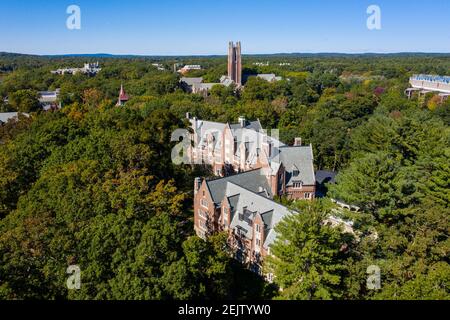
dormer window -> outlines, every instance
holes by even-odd
[[[300,173],[298,169],[294,169],[293,174],[294,178],[295,177],[299,176],[299,172]]]
[[[301,182],[294,182],[293,185],[294,188],[297,189],[301,189],[303,185],[303,183]]]

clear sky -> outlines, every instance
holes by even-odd
[[[245,54],[293,52],[340,52],[349,53],[372,52],[450,52],[450,0],[233,0],[70,0],[0,0],[0,51],[39,54],[98,53],[155,55],[225,54],[228,40],[241,40]],[[68,30],[65,22],[69,16],[66,12],[67,7],[74,4],[81,8],[81,30]],[[379,5],[381,12],[381,30],[369,30],[366,25],[368,5]]]

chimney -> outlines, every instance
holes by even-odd
[[[302,138],[298,137],[296,137],[294,142],[294,146],[302,146]]]
[[[272,156],[272,145],[271,141],[266,140],[268,141],[263,142],[263,146],[262,146],[265,153],[268,158],[271,158]]]
[[[246,118],[244,116],[240,116],[238,120],[241,127],[244,128],[246,125]]]
[[[200,188],[202,182],[200,177],[196,177],[194,181],[194,194],[195,196]]]

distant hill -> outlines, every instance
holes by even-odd
[[[344,53],[334,52],[312,53],[303,53],[299,52],[297,53],[285,53],[263,54],[244,54],[244,56],[253,57],[390,57],[413,56],[450,56],[450,53],[436,53],[414,52],[384,53]],[[172,55],[138,55],[130,54],[118,55],[105,53],[83,54],[67,54],[45,55],[39,55],[15,53],[4,52],[0,52],[0,57],[34,57],[57,58],[113,58],[125,58],[123,59],[132,58],[175,58],[179,57],[188,58],[196,58],[200,57],[204,58],[211,57],[222,57],[227,55],[178,55],[180,56]]]

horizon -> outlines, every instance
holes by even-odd
[[[31,56],[42,57],[98,57],[102,58],[115,57],[143,57],[141,58],[152,57],[174,58],[181,57],[227,57],[227,54],[176,54],[170,55],[148,54],[139,54],[129,53],[117,54],[104,52],[92,53],[71,53],[57,54],[59,53],[51,54],[38,54],[18,52],[14,52],[0,51],[0,54]],[[249,54],[243,53],[242,56],[252,57],[261,56],[275,57],[278,56],[298,56],[305,55],[309,56],[320,55],[353,56],[376,55],[382,56],[397,55],[450,55],[450,52],[437,52],[413,51],[409,52],[407,51],[403,52],[399,51],[400,52],[285,52],[263,53],[253,53]]]
[[[0,51],[49,56],[100,54],[146,56],[220,56],[226,53],[228,40],[240,40],[243,44],[243,53],[247,55],[306,54],[338,53],[349,54],[450,53],[450,20],[450,3],[445,0],[408,0],[388,1],[349,0],[342,3],[329,0],[323,0],[312,3],[305,1],[283,0],[277,2],[249,0],[242,3],[230,15],[227,1],[221,0],[209,3],[205,0],[194,0],[187,2],[172,0],[162,3],[150,1],[134,0],[124,5],[120,0],[90,2],[86,0],[71,2],[60,0],[47,1],[35,0],[24,6],[15,2],[0,3],[0,30],[9,30],[2,35]],[[66,24],[71,15],[66,11],[73,3],[80,8],[80,29],[70,30]],[[380,29],[369,30],[366,22],[370,16],[368,12],[371,5],[380,7]]]

